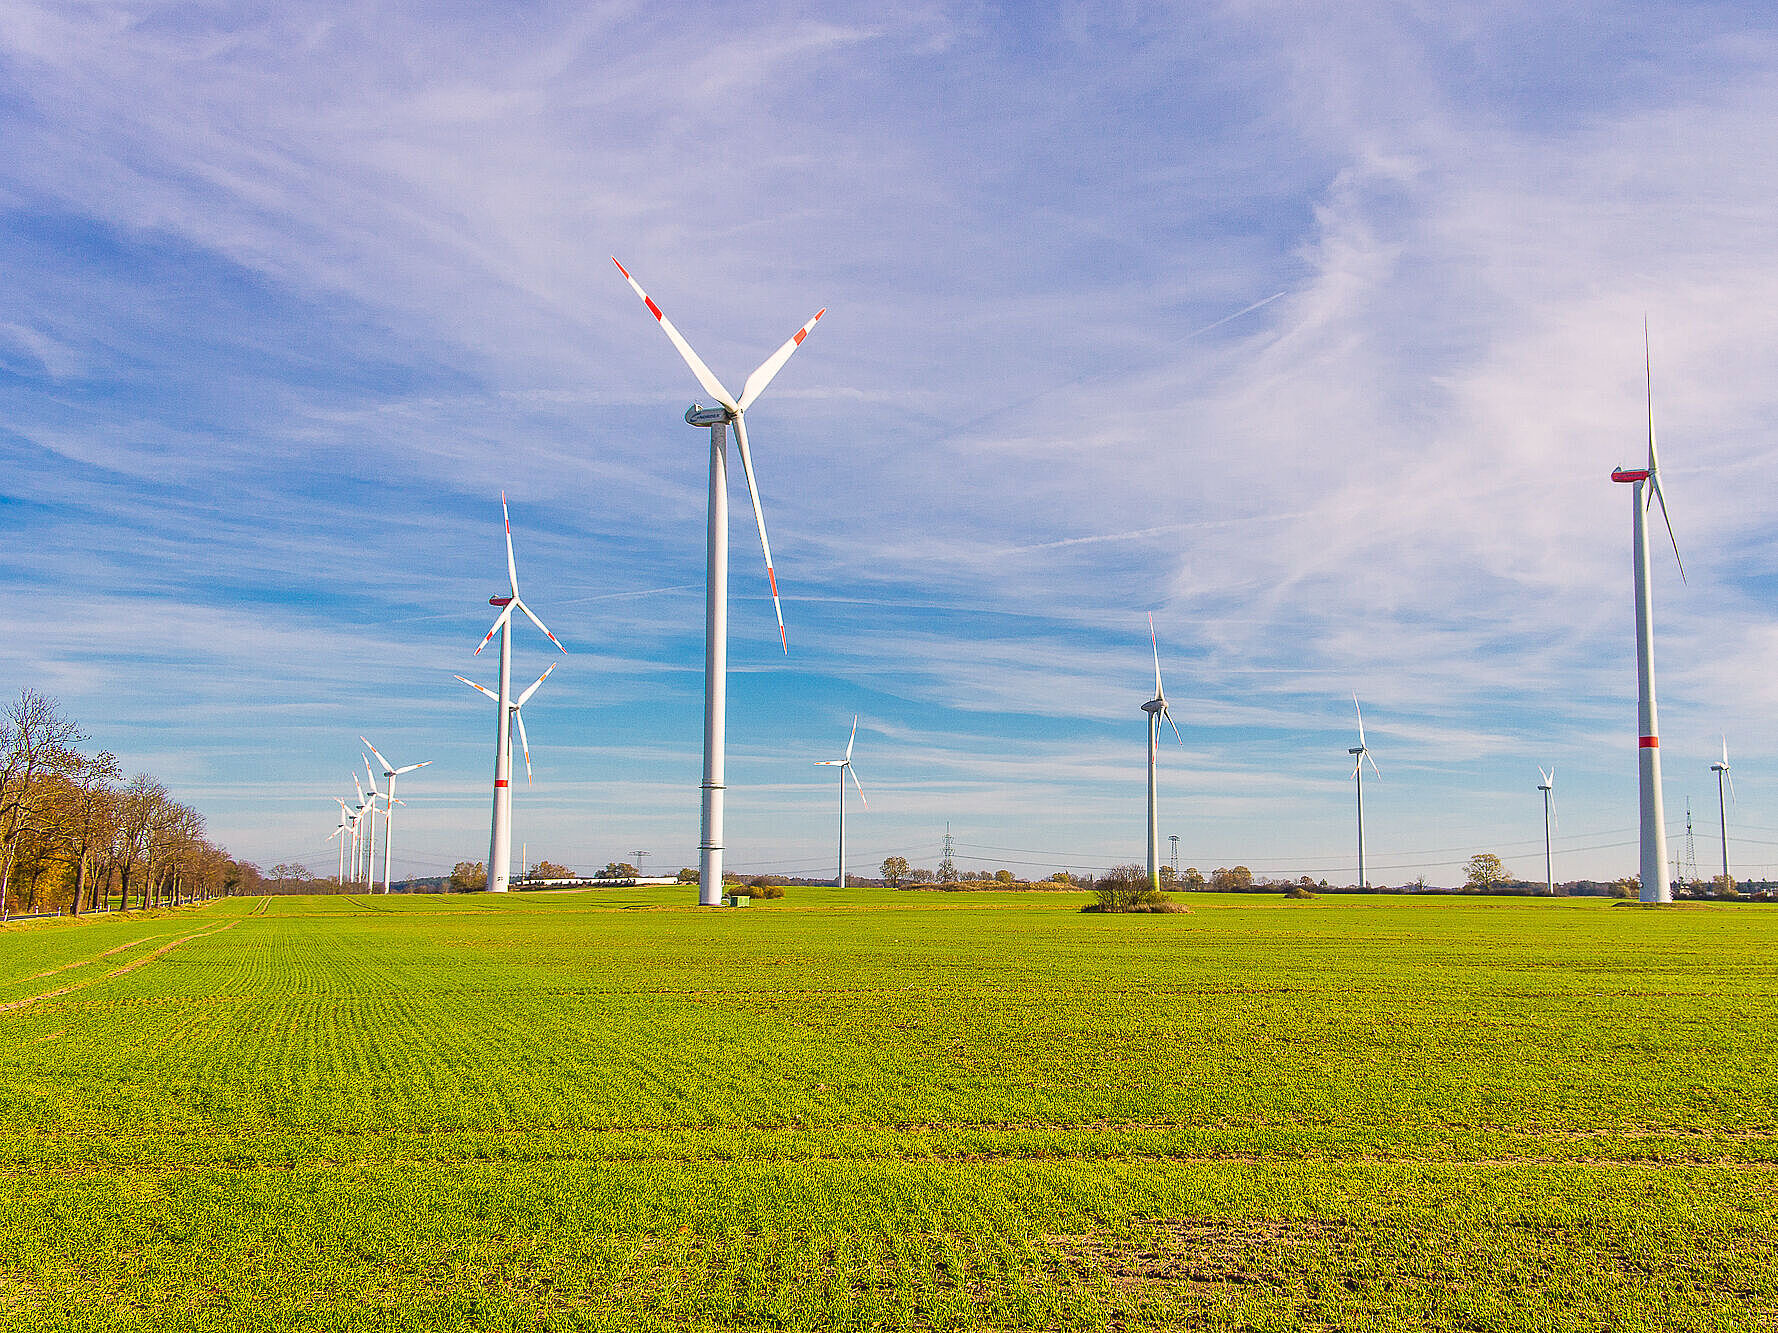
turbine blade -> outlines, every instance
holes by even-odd
[[[1659,500],[1683,583],[1686,578],[1664,497],[1664,493],[1658,473],[1658,456],[1652,410],[1652,368],[1649,338],[1648,320],[1645,313],[1645,376],[1647,396],[1648,450],[1647,466],[1649,490],[1644,497],[1644,513],[1648,508],[1650,495]]]
[[[506,494],[503,489],[501,496],[505,537],[506,556],[509,574],[509,583],[512,596],[516,599],[518,595],[518,587],[515,562],[512,543],[510,517],[507,505]]]
[[[498,703],[498,695],[492,691],[460,675],[454,675],[456,679],[469,686],[490,700]]]
[[[1161,711],[1163,718],[1164,716],[1174,731],[1179,744],[1183,746],[1183,741],[1176,724],[1172,718],[1170,713],[1170,709],[1163,704]]]
[[[528,740],[522,718],[522,713],[516,706],[513,711],[513,716],[518,729],[522,752],[527,774],[527,783],[529,787],[532,782],[532,768],[529,756]]]
[[[523,601],[515,597],[513,604],[517,606],[546,637],[565,654],[567,650]]]
[[[553,671],[556,665],[552,663],[539,678],[522,693],[515,702],[514,707],[520,708],[527,703]]]
[[[419,769],[429,765],[433,761],[422,761],[422,762],[397,769],[393,771],[395,775],[405,774]]]
[[[813,761],[818,766],[841,766],[844,761]]]
[[[473,655],[478,655],[509,620],[513,603],[509,603],[499,614],[487,634],[478,646]]]
[[[1729,767],[1729,758],[1726,743],[1726,734],[1722,736],[1722,762],[1725,769]]]
[[[731,411],[740,411],[739,406],[672,323],[639,285],[614,255],[613,262],[630,286],[642,300],[705,390],[723,406]]]
[[[1559,831],[1559,822],[1557,805],[1552,790],[1550,794],[1550,802],[1551,824],[1552,831]]]
[[[364,803],[364,794],[362,786],[359,783],[354,772],[353,779],[356,793],[358,798],[359,808],[362,809]]]
[[[1687,582],[1682,559],[1679,552],[1664,497],[1664,493],[1657,475],[1650,472],[1650,482],[1653,495],[1659,501],[1665,523],[1675,555],[1676,561],[1683,582]]]
[[[1155,670],[1156,698],[1163,698],[1164,694],[1162,686],[1161,671],[1158,656],[1158,642],[1156,638],[1152,613],[1148,613],[1148,621],[1151,633],[1151,646],[1153,650]]]
[[[1380,779],[1380,772],[1367,749],[1360,757],[1361,762],[1369,762],[1373,770],[1373,774]]]
[[[851,776],[863,804],[868,808],[868,801],[865,797],[862,787],[858,780],[856,773],[849,764],[844,766],[847,773]]]
[[[371,753],[383,767],[386,773],[392,771],[390,766],[387,761],[367,739],[361,735],[361,740],[369,748]]]
[[[854,721],[846,752],[846,760],[849,761],[851,757],[855,740],[858,723],[858,715],[855,715]]]
[[[1730,798],[1732,803],[1738,803],[1738,799],[1736,795],[1731,773],[1725,769],[1724,775],[1727,782]]]
[[[743,412],[755,401],[827,311],[822,308],[749,376],[746,381],[738,404],[733,405],[737,411]]]
[[[1361,756],[1355,760],[1355,765],[1353,773],[1348,776],[1354,779],[1358,777],[1363,761]]]
[[[1357,696],[1354,690],[1353,696],[1358,726],[1358,734],[1361,747],[1366,745],[1362,720],[1362,713]]]
[[[780,633],[783,650],[787,656],[787,642],[779,597],[762,508],[751,462],[748,440],[743,416],[737,414],[734,423],[741,460],[760,537]]]

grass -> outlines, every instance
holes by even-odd
[[[535,895],[251,900],[162,915],[26,924],[0,931],[0,1325],[37,1329],[1611,1329],[1778,1329],[1777,911],[1707,904],[1650,912],[1591,900],[1192,897],[1190,915],[1082,916],[1085,895],[925,894],[807,889],[739,912],[684,909],[685,889]]]

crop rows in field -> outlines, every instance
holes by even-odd
[[[1190,915],[1104,919],[1060,895],[944,896],[814,890],[742,913],[683,910],[666,894],[280,900],[0,934],[0,1004],[79,980],[82,986],[1,1013],[6,1295],[15,1318],[50,1327],[1104,1327],[1135,1322],[1184,1327],[1736,1328],[1778,1318],[1772,979],[1777,916],[1725,907],[1653,913],[1590,903],[1194,898]]]

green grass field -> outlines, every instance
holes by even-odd
[[[231,901],[173,914],[14,926],[0,933],[0,1323],[30,1329],[585,1329],[705,1328],[1778,1329],[1778,909],[1703,905],[1653,911],[1592,900],[1193,897],[1190,915],[1082,916],[1079,894],[958,895],[793,889],[787,899],[722,913],[682,907],[688,891]]]

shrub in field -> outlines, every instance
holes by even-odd
[[[1098,901],[1083,908],[1085,912],[1132,913],[1176,912],[1184,910],[1150,886],[1145,868],[1137,864],[1129,863],[1114,867],[1093,884]]]

